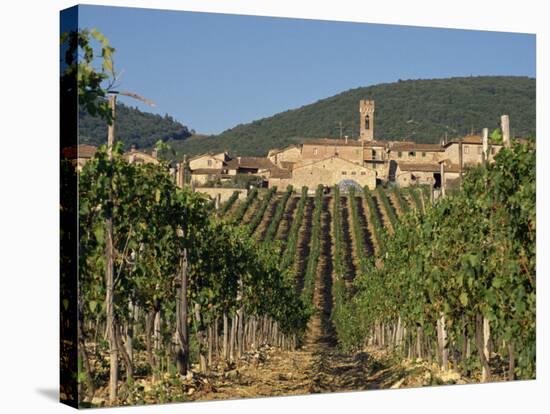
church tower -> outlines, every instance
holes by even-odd
[[[360,100],[360,130],[359,141],[374,141],[374,117],[375,105],[374,100]]]

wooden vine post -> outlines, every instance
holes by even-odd
[[[109,346],[110,367],[109,400],[111,404],[115,402],[117,398],[118,368],[118,348],[116,342],[116,329],[114,315],[114,257],[113,234],[112,209],[110,205],[112,202],[112,173],[109,173],[109,196],[105,229],[106,236],[105,255],[106,314],[107,331]],[[114,142],[114,124],[116,101],[116,95],[109,95],[109,105],[112,116],[112,120],[108,127],[108,133],[107,152],[109,162],[112,162],[112,153]]]

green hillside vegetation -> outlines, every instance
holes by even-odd
[[[144,148],[151,147],[159,140],[177,142],[185,139],[192,135],[187,126],[183,125],[168,115],[162,116],[161,115],[143,112],[136,108],[127,106],[121,103],[117,103],[116,132],[116,139],[122,141],[126,149],[135,144],[137,148]],[[97,146],[105,143],[107,138],[107,126],[104,120],[98,117],[93,117],[84,111],[80,111],[79,116],[79,128],[80,142]]]
[[[227,150],[231,153],[246,156],[263,156],[272,148],[279,148],[314,137],[338,137],[340,133],[338,123],[342,122],[344,134],[356,139],[359,131],[359,99],[372,99],[376,100],[375,135],[377,139],[392,140],[410,140],[421,143],[437,143],[446,133],[450,137],[462,135],[488,127],[491,131],[499,127],[500,115],[510,114],[512,135],[517,137],[535,134],[536,82],[534,78],[489,76],[425,80],[409,80],[352,89],[339,94],[299,108],[287,111],[249,123],[238,125],[215,136],[194,137],[175,144],[178,155],[185,153],[191,155],[208,151]]]

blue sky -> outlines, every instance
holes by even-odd
[[[535,77],[535,35],[494,32],[440,29],[402,26],[292,19],[95,6],[79,6],[79,27],[98,28],[117,50],[114,57],[116,71],[123,71],[120,89],[134,91],[156,102],[157,107],[152,109],[125,98],[121,100],[143,110],[169,115],[199,132],[218,133],[233,126],[307,104],[352,88],[396,81],[400,79],[439,78],[455,76],[502,75],[519,75]]]

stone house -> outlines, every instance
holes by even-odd
[[[198,155],[189,159],[189,167],[191,171],[201,169],[205,169],[220,170],[220,171],[224,168],[225,164],[229,159],[227,152],[217,153],[218,154],[209,153]]]
[[[226,162],[226,168],[228,176],[234,176],[238,174],[242,174],[257,175],[262,177],[265,179],[269,178],[271,170],[276,168],[276,166],[269,158],[261,157],[235,157]]]
[[[443,146],[445,150],[444,158],[450,160],[452,164],[460,165],[460,149],[462,146],[462,162],[464,166],[479,164],[483,162],[483,138],[479,135],[468,135],[459,140],[458,139],[454,139],[448,142]],[[503,144],[489,144],[487,158],[490,162],[494,160],[494,156],[503,148]]]
[[[74,146],[66,147],[62,149],[62,158],[68,159],[75,168],[80,172],[84,166],[95,154],[97,150],[97,147],[91,145],[85,144],[80,144]]]
[[[277,186],[278,190],[283,191],[289,184],[296,188],[301,188],[306,185],[310,190],[314,190],[318,185],[331,186],[338,184],[345,180],[353,180],[362,187],[367,186],[371,189],[376,188],[376,173],[360,164],[335,155],[331,155],[322,159],[312,160],[306,160],[295,165],[292,171],[281,170],[274,173],[269,180],[269,187]]]
[[[348,139],[332,139],[325,138],[321,139],[315,139],[307,141],[302,144],[302,161],[313,160],[320,160],[329,157],[338,157],[350,161],[359,165],[363,165],[363,148],[364,144],[360,141]]]
[[[267,158],[274,164],[280,168],[292,170],[293,165],[301,161],[302,161],[302,151],[300,146],[296,145],[291,145],[283,149],[274,149],[269,151]]]
[[[222,152],[220,153],[208,153],[195,156],[189,160],[189,166],[191,177],[191,182],[196,185],[202,185],[209,181],[213,180],[217,178],[224,179],[228,179],[227,172],[227,162],[230,158],[226,152]]]
[[[130,151],[123,154],[123,158],[130,163],[147,163],[157,164],[161,163],[157,157],[157,153],[154,149],[151,154],[149,154],[143,151],[139,151],[133,146]]]

